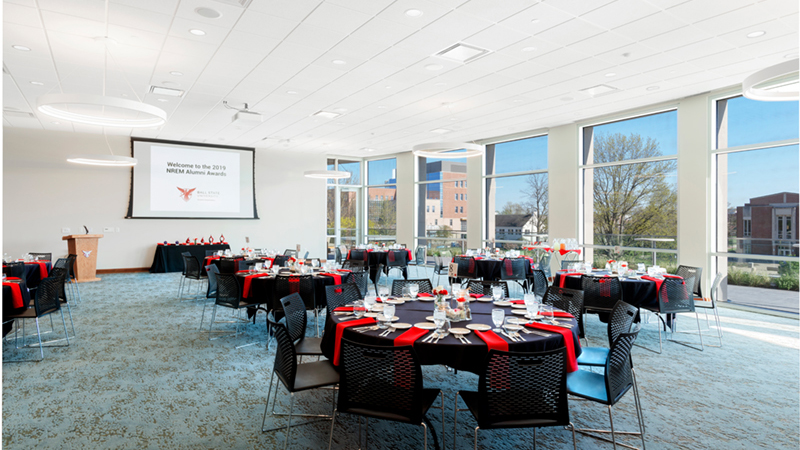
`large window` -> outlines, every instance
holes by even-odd
[[[547,239],[548,201],[548,164],[547,155],[548,139],[546,135],[486,145],[485,178],[486,207],[484,219],[486,223],[484,241],[488,246],[512,249],[517,249],[524,245]]]
[[[798,102],[760,102],[738,96],[716,100],[714,109],[716,128],[713,141],[712,162],[716,176],[716,200],[717,220],[715,250],[717,270],[727,275],[726,296],[733,302],[748,303],[746,291],[731,285],[767,288],[798,289],[798,217],[798,195],[800,191],[800,162],[798,142]],[[772,294],[765,291],[758,295],[758,306],[777,308],[771,302]]]
[[[445,159],[418,157],[417,182],[417,212],[416,237],[419,245],[428,247],[428,255],[438,255],[444,252],[457,253],[462,251],[467,238],[467,218],[468,210],[466,177],[467,163],[466,158]]]
[[[633,264],[640,263],[652,264],[654,260],[663,267],[674,268],[677,262],[677,110],[584,127],[582,135],[583,159],[582,171],[583,179],[583,240],[586,260],[602,267],[607,259],[623,259]]]
[[[386,244],[396,243],[397,209],[396,195],[397,191],[396,181],[397,177],[396,171],[397,169],[396,158],[367,161],[367,235],[366,240],[371,243]]]
[[[349,247],[357,244],[361,229],[359,217],[362,217],[360,196],[361,192],[361,161],[330,158],[327,161],[327,169],[346,171],[350,173],[349,177],[337,180],[333,179],[327,179],[327,240],[329,249],[336,245],[344,244]]]

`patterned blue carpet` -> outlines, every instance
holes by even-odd
[[[273,357],[262,344],[235,350],[235,345],[265,338],[263,315],[243,336],[210,341],[198,330],[203,303],[176,301],[178,274],[106,274],[101,282],[81,284],[83,302],[71,308],[78,336],[69,348],[46,349],[43,363],[3,363],[2,445],[8,449],[54,448],[129,449],[262,449],[283,446],[284,432],[261,433],[260,429]],[[722,308],[724,347],[701,352],[668,342],[660,355],[635,347],[633,353],[644,410],[647,449],[798,449],[800,339],[798,321]],[[453,402],[458,389],[476,389],[477,375],[448,372],[442,367],[423,367],[426,385],[445,391],[446,446],[453,448]],[[370,449],[422,449],[420,427],[372,420],[370,424]],[[480,433],[479,448],[494,450],[531,446],[532,430],[488,430]],[[609,428],[605,406],[570,399],[571,419],[578,427]],[[327,448],[329,421],[294,429],[288,448],[295,449]],[[333,449],[356,448],[357,420],[344,415],[336,426]],[[571,448],[571,433],[562,429],[544,429],[537,433],[539,449]],[[301,392],[295,402],[300,411],[325,413],[330,409],[330,395]],[[637,428],[631,392],[614,409],[615,428],[631,430]],[[472,448],[472,419],[460,414],[457,448]],[[589,315],[586,329],[592,345],[603,345],[606,326]],[[655,318],[642,329],[638,343],[654,348],[658,346]],[[32,349],[14,350],[13,339],[3,345],[3,360],[37,356]],[[611,448],[611,445],[578,434],[579,449]],[[432,424],[441,434],[441,418],[434,412],[429,413]],[[680,324],[686,330],[695,320],[682,317]],[[281,390],[282,403],[288,406],[288,396]],[[623,442],[642,444],[633,437]],[[688,340],[698,336],[677,335]]]

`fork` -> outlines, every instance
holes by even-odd
[[[392,327],[389,327],[388,329],[378,335],[384,337],[385,337],[392,333],[396,331],[396,328]]]

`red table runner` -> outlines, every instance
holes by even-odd
[[[394,346],[412,345],[421,337],[426,334],[430,330],[425,330],[417,327],[413,327],[396,337],[394,341]]]
[[[12,303],[14,308],[20,308],[24,306],[24,304],[19,284],[14,282],[7,282],[3,281],[1,285],[10,287],[12,294]]]
[[[525,326],[536,329],[553,333],[558,333],[562,335],[567,351],[567,372],[570,373],[578,370],[578,366],[576,356],[574,345],[573,335],[572,330],[557,326],[538,323],[530,323],[525,325]]]
[[[48,278],[47,277],[48,275],[47,262],[44,262],[38,261],[36,262],[26,262],[26,264],[38,264],[40,271],[40,279]]]
[[[475,330],[475,334],[482,340],[486,343],[490,350],[492,349],[504,351],[508,352],[508,342],[503,339],[497,335],[494,331],[490,330],[483,332]]]
[[[355,326],[364,326],[377,323],[375,319],[371,318],[362,318],[364,319],[348,320],[350,321],[341,322],[336,325],[334,354],[333,363],[336,366],[340,365],[341,355],[341,340],[344,329]]]
[[[330,277],[334,279],[334,284],[337,285],[341,285],[342,283],[342,276],[337,274],[329,273],[320,273],[319,275]]]
[[[248,298],[251,285],[251,281],[253,278],[266,277],[271,275],[267,273],[263,273],[265,274],[259,274],[249,275],[245,277],[243,287],[243,293],[242,297],[244,298]]]

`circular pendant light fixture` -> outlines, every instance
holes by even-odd
[[[166,122],[167,115],[165,111],[157,107],[140,102],[131,100],[100,95],[82,94],[47,94],[40,96],[37,100],[37,108],[40,112],[59,119],[80,123],[109,127],[139,128],[160,126]]]
[[[438,142],[436,143],[428,143],[416,145],[412,148],[413,153],[417,156],[434,158],[451,159],[480,156],[484,154],[484,146],[472,143],[456,142]]]
[[[800,84],[798,80],[798,73],[800,70],[800,63],[798,58],[775,65],[771,66],[756,72],[746,78],[742,84],[743,95],[747,98],[760,101],[795,101],[800,100]]]
[[[313,170],[309,171],[305,171],[304,176],[308,178],[325,179],[341,179],[350,177],[352,174],[346,171],[324,170]]]
[[[67,161],[71,163],[88,165],[120,167],[130,167],[136,165],[137,161],[135,158],[122,156],[98,154],[86,154],[84,155],[72,155],[67,158]]]

